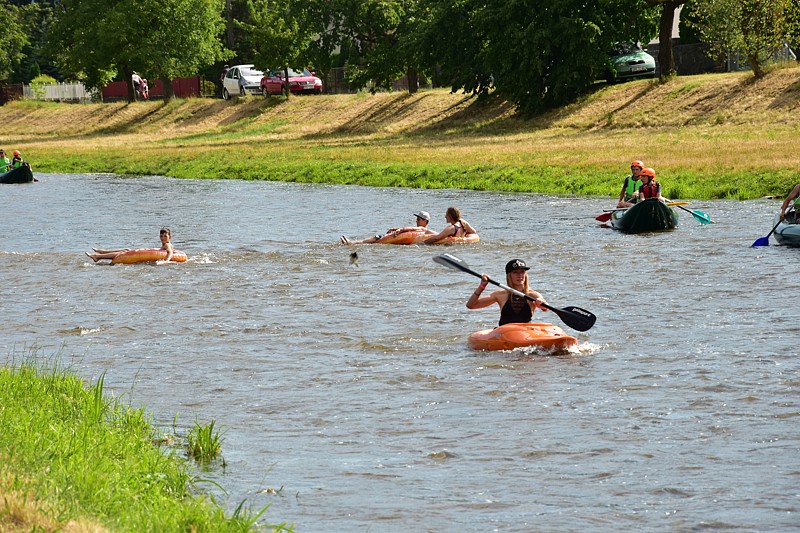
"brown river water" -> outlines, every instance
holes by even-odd
[[[439,190],[392,189],[263,182],[41,174],[39,184],[1,186],[3,231],[0,237],[3,314],[1,345],[4,359],[55,358],[92,382],[105,372],[106,389],[149,411],[159,429],[185,434],[194,424],[214,421],[222,431],[224,463],[197,472],[225,489],[202,483],[226,508],[271,506],[264,516],[270,523],[289,521],[298,532],[673,531],[799,531],[800,523],[800,362],[797,356],[798,249],[749,246],[769,231],[779,200],[693,202],[689,207],[707,212],[718,223],[704,227],[683,211],[675,232],[627,236],[601,227],[593,218],[614,203],[611,199]],[[598,315],[596,326],[584,334],[570,330],[552,313],[537,313],[536,319],[560,325],[580,339],[579,349],[557,356],[530,350],[488,353],[469,350],[466,335],[497,323],[499,308],[469,311],[464,304],[479,280],[432,262],[435,254],[454,253],[474,269],[503,281],[503,264],[515,257],[529,262],[531,283],[555,307],[580,306]],[[432,228],[441,229],[447,206],[456,204],[481,234],[482,243],[455,247],[358,245],[359,266],[348,261],[353,248],[337,244],[341,233],[357,238],[413,223],[412,212],[423,208],[433,214]],[[82,254],[91,247],[157,247],[160,226],[172,227],[174,245],[190,256],[185,265],[95,265]]]

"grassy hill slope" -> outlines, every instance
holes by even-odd
[[[481,100],[443,90],[422,91],[418,94],[394,93],[278,98],[252,97],[230,101],[196,99],[161,102],[74,105],[17,102],[0,108],[7,150],[19,147],[38,171],[81,172],[111,172],[196,177],[270,179],[426,187],[448,187],[581,194],[615,194],[630,159],[641,159],[655,168],[669,196],[688,198],[732,197],[741,199],[786,192],[800,177],[800,153],[797,141],[800,130],[800,68],[777,69],[762,80],[754,80],[748,72],[681,77],[664,84],[649,80],[602,87],[573,105],[531,118],[518,117],[512,105],[496,96]]]

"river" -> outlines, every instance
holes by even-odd
[[[672,531],[796,531],[800,525],[799,368],[797,353],[797,250],[774,245],[752,249],[753,240],[768,234],[778,200],[693,202],[687,207],[708,212],[717,224],[701,225],[684,211],[675,232],[628,236],[600,226],[593,218],[614,203],[611,199],[242,181],[178,180],[169,178],[42,174],[38,184],[1,186],[3,231],[0,235],[3,310],[2,347],[5,359],[55,358],[92,382],[105,372],[105,389],[147,409],[160,429],[184,434],[197,422],[222,428],[224,463],[198,473],[226,490],[203,484],[227,509],[269,506],[266,521],[294,523],[297,532]],[[529,262],[531,285],[556,307],[579,306],[598,315],[594,329],[577,335],[580,348],[562,356],[526,351],[488,353],[469,350],[466,335],[497,323],[499,309],[467,310],[464,304],[479,280],[432,262],[435,254],[454,253],[474,269],[503,281],[503,264],[515,257]],[[441,229],[446,207],[456,204],[482,237],[480,244],[452,247],[361,245],[358,266],[348,260],[353,248],[337,244],[341,234],[362,238],[389,228],[413,224],[413,211],[424,209],[433,214],[432,228]],[[97,265],[82,254],[92,247],[157,247],[160,226],[171,227],[175,246],[190,255],[185,265]],[[537,312],[536,319],[564,326],[555,314]]]

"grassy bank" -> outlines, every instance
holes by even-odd
[[[89,387],[80,379],[60,369],[42,370],[27,364],[0,368],[0,464],[0,531],[190,531],[201,532],[250,531],[259,515],[243,513],[233,517],[225,517],[222,509],[193,490],[194,479],[185,460],[157,446],[158,437],[145,414],[103,394],[103,380]],[[281,526],[274,526],[273,531],[291,531]]]
[[[225,102],[216,100],[77,105],[19,102],[0,108],[6,136],[6,150],[21,147],[36,171],[156,174],[178,177],[257,179],[387,186],[472,189],[590,195],[616,195],[630,159],[641,159],[655,168],[667,196],[677,198],[750,198],[785,194],[800,178],[800,155],[796,141],[800,128],[800,68],[778,69],[757,82],[748,72],[681,77],[664,84],[649,80],[601,87],[578,103],[535,118],[519,118],[509,104],[495,97],[482,101],[439,89],[417,93],[339,95],[289,99],[252,97]]]

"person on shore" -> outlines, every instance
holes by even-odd
[[[0,173],[8,172],[11,168],[11,160],[8,158],[4,149],[0,149]]]
[[[796,213],[800,210],[800,183],[797,183],[782,203],[780,214],[779,213],[780,220],[785,220],[786,211],[790,204],[792,208],[791,210],[795,212],[795,216],[793,223],[800,223],[800,217],[796,217]]]
[[[463,237],[472,234],[477,234],[477,232],[466,220],[462,219],[460,210],[456,207],[451,206],[447,208],[445,216],[448,226],[444,228],[441,232],[430,237],[425,240],[425,244],[434,244],[448,237]]]
[[[523,260],[513,259],[505,265],[506,279],[506,285],[518,291],[531,296],[535,300],[530,300],[502,289],[494,291],[489,296],[481,296],[490,279],[486,274],[482,275],[479,286],[470,296],[466,303],[467,309],[479,309],[487,307],[495,303],[502,309],[498,325],[503,325],[509,323],[530,323],[536,308],[547,309],[539,306],[547,303],[540,294],[529,287],[529,281],[527,272],[529,268]]]
[[[413,213],[416,218],[416,227],[396,228],[389,229],[385,234],[377,234],[371,237],[362,240],[354,241],[343,235],[340,238],[340,242],[347,245],[370,244],[375,243],[386,235],[396,232],[412,231],[421,229],[425,231],[423,233],[432,235],[437,233],[427,227],[430,220],[430,216],[428,212],[424,211]]]
[[[135,98],[140,98],[140,90],[142,79],[139,74],[135,71],[133,71],[132,76],[132,81],[134,89],[134,94]]]
[[[623,208],[632,206],[638,198],[638,191],[643,183],[641,179],[640,174],[644,166],[643,162],[638,160],[631,161],[631,173],[623,182],[622,189],[621,189],[617,206],[619,208]]]
[[[86,252],[85,255],[91,258],[95,262],[105,259],[113,260],[117,255],[131,250],[129,248],[114,250],[105,250],[96,248],[92,248],[95,253],[90,253]],[[166,250],[167,252],[167,256],[163,261],[168,262],[173,258],[174,248],[171,242],[171,230],[164,226],[160,231],[161,249]]]
[[[639,188],[638,193],[638,201],[654,198],[662,202],[666,202],[666,199],[661,196],[661,186],[656,180],[656,174],[654,169],[650,168],[643,168],[640,173],[643,183]]]

